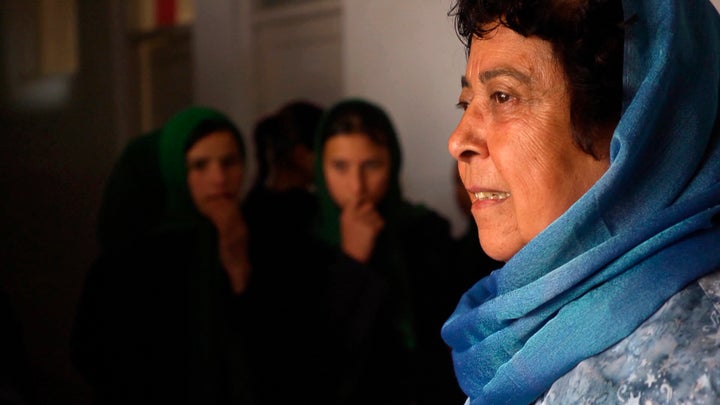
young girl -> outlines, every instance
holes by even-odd
[[[429,208],[410,202],[403,196],[400,185],[401,151],[398,137],[388,115],[377,105],[361,99],[348,99],[340,102],[329,109],[319,127],[316,145],[316,178],[320,207],[315,230],[317,235],[329,249],[333,326],[338,344],[336,357],[337,403],[350,404],[384,403],[391,404],[460,403],[462,395],[454,380],[448,349],[441,340],[439,332],[444,320],[452,311],[455,298],[450,293],[448,268],[452,240],[448,221]]]
[[[238,319],[246,320],[243,303],[249,286],[251,271],[248,248],[249,234],[239,207],[245,168],[245,151],[240,131],[225,115],[213,109],[193,106],[178,112],[159,131],[153,146],[154,150],[141,165],[156,168],[159,174],[153,178],[162,197],[155,201],[155,196],[125,195],[133,206],[140,206],[144,197],[148,206],[162,207],[154,218],[145,218],[135,235],[129,235],[122,249],[105,249],[97,259],[89,272],[76,316],[71,345],[74,363],[92,387],[95,403],[156,403],[162,401],[177,403],[227,403],[232,398],[253,398],[248,369],[246,335],[235,326]],[[126,178],[127,184],[143,179]]]

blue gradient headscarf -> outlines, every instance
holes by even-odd
[[[611,165],[605,175],[576,203],[507,262],[504,267],[480,281],[463,295],[456,309],[442,329],[442,337],[452,348],[457,378],[471,404],[528,403],[540,396],[558,379],[585,358],[598,354],[630,334],[670,297],[701,276],[720,270],[720,121],[718,117],[720,84],[720,16],[708,0],[623,0],[625,18],[636,15],[638,20],[626,29],[624,62],[625,96],[623,114],[611,141]]]

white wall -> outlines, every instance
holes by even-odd
[[[248,10],[251,2],[243,0],[202,0],[202,4],[197,4],[193,35],[194,45],[193,50],[195,57],[194,65],[195,73],[194,93],[196,102],[223,110],[235,121],[248,136],[255,118],[252,114],[254,108],[248,101],[250,90],[250,71],[253,65],[247,62],[250,54]]]
[[[456,233],[462,231],[463,221],[453,198],[451,171],[453,164],[446,145],[448,137],[460,117],[460,112],[454,108],[459,92],[460,75],[464,72],[465,59],[463,48],[455,35],[451,19],[447,15],[452,0],[341,0],[343,19],[343,95],[369,98],[384,106],[391,115],[401,138],[404,160],[402,179],[406,197],[434,208],[450,220]],[[196,73],[195,94],[198,102],[221,108],[235,118],[247,135],[257,117],[252,116],[254,97],[249,79],[253,66],[249,25],[253,23],[247,19],[249,2],[237,0],[203,0],[202,7],[197,7],[195,30]]]
[[[447,16],[451,0],[343,0],[345,94],[349,96],[365,97],[383,105],[391,115],[402,142],[404,160],[402,178],[405,193],[408,198],[436,209],[450,220],[456,233],[463,230],[464,223],[454,199],[452,173],[454,162],[447,149],[447,140],[462,114],[455,107],[460,88],[460,78],[465,68],[465,53],[462,45],[456,36],[451,18]]]

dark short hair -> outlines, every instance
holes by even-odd
[[[284,132],[283,139],[287,139],[294,144],[301,144],[312,150],[314,146],[315,133],[323,114],[324,110],[320,105],[308,100],[293,100],[281,106],[278,110],[276,114],[280,130]],[[274,145],[277,148],[282,145]],[[279,144],[282,142],[275,142]]]
[[[260,185],[264,184],[269,174],[271,162],[275,159],[270,155],[271,151],[271,138],[277,136],[276,134],[280,131],[279,128],[278,120],[275,114],[269,114],[260,118],[256,123],[253,132],[253,138],[255,149],[255,154],[257,167],[256,184]]]
[[[293,151],[296,146],[301,145],[312,151],[314,147],[315,133],[323,114],[323,108],[319,105],[313,102],[306,100],[293,100],[281,106],[277,111],[275,115],[274,131],[268,133],[267,143],[266,147],[271,149],[272,154],[273,165],[292,165],[293,157]]]
[[[609,140],[606,129],[614,128],[619,120],[622,108],[622,71],[624,35],[624,26],[622,5],[620,0],[595,0],[579,1],[557,0],[457,0],[447,15],[454,17],[456,33],[466,47],[468,53],[474,36],[482,38],[500,25],[504,26],[526,37],[534,36],[550,42],[555,56],[563,68],[568,81],[571,100],[571,113],[574,141],[583,151],[598,158],[595,148],[596,143]]]

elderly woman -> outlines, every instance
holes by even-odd
[[[468,47],[468,60],[458,104],[465,112],[449,140],[449,151],[458,162],[459,173],[470,198],[482,248],[492,257],[507,263],[467,291],[442,329],[443,339],[451,346],[457,378],[471,405],[491,403],[718,403],[720,399],[720,332],[717,306],[720,301],[720,141],[717,92],[720,87],[720,17],[708,0],[596,0],[582,1],[458,0],[451,11],[458,33]]]

